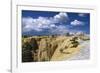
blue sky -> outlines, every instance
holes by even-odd
[[[25,35],[44,35],[59,34],[66,34],[68,32],[72,33],[83,32],[89,34],[90,34],[90,14],[88,13],[82,13],[76,12],[78,13],[70,12],[58,12],[42,11],[36,11],[22,10],[22,34]]]

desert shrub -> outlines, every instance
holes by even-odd
[[[62,53],[63,51],[63,49],[58,50]]]
[[[69,41],[76,41],[78,38],[79,37],[74,37]]]
[[[23,38],[27,38],[29,36],[25,35],[22,35]]]
[[[64,35],[69,36],[70,36],[70,33],[69,32]]]
[[[55,35],[51,35],[52,38],[55,38],[57,36]]]
[[[74,37],[70,40],[72,45],[71,47],[77,47],[79,44],[78,40],[77,42],[78,37]]]
[[[71,43],[73,44],[72,47],[76,47],[80,44],[79,43],[78,41],[72,41]]]

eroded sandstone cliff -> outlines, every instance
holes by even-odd
[[[33,37],[22,38],[22,62],[33,62],[48,61],[55,61],[64,60],[68,58],[72,55],[76,53],[77,53],[77,52],[79,49],[79,44],[80,46],[79,41],[80,39],[89,40],[87,37],[84,37],[84,38],[80,36],[31,36]]]

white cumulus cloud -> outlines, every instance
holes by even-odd
[[[66,22],[68,20],[68,16],[67,13],[62,12],[54,16],[54,20],[57,22],[62,22],[60,21]]]
[[[44,17],[40,16],[37,18],[27,17],[23,17],[22,20],[22,28],[23,32],[36,31],[41,31],[45,29],[50,29],[51,30],[52,28],[56,28],[51,31],[56,30],[55,31],[59,29],[60,30],[62,29],[58,27],[59,26],[55,24],[57,23],[61,23],[66,21],[67,22],[68,17],[67,13],[62,13],[62,12],[52,17]]]
[[[83,17],[87,16],[86,15],[85,13],[79,13],[78,16]]]
[[[70,23],[70,24],[74,26],[77,26],[84,25],[84,22],[77,20],[75,20]]]

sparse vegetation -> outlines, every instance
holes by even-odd
[[[21,36],[24,38],[25,38],[29,37],[26,35]]]

